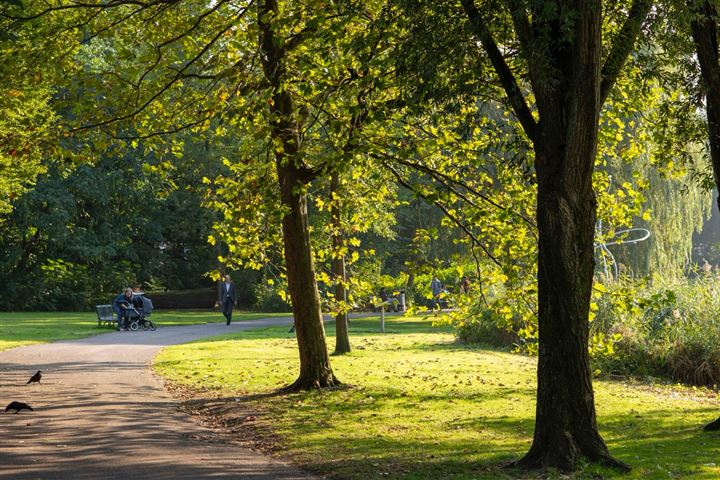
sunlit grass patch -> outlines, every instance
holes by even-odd
[[[618,474],[592,465],[577,475],[565,476],[558,473],[527,474],[501,468],[527,451],[534,430],[536,359],[490,349],[468,348],[456,344],[451,330],[431,328],[430,321],[418,318],[389,318],[387,334],[377,334],[377,318],[351,320],[352,354],[331,358],[334,372],[349,388],[300,394],[264,396],[257,406],[266,410],[286,454],[317,472],[352,479],[401,478],[405,479],[586,478],[614,477]],[[665,387],[652,389],[625,383],[599,380],[595,382],[599,427],[612,453],[635,468],[626,478],[720,478],[720,435],[701,432],[701,425],[720,415],[715,394],[694,396],[691,391]],[[271,328],[224,336],[165,349],[156,359],[156,369],[175,382],[199,388],[215,389],[218,396],[268,393],[292,382],[298,373],[298,355],[294,336],[282,328]],[[333,346],[334,329],[328,324],[328,343]]]

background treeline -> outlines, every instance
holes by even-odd
[[[200,206],[201,198],[182,177],[177,178],[181,188],[169,189],[163,180],[136,151],[130,150],[125,152],[107,152],[92,164],[68,165],[58,161],[51,162],[46,173],[39,177],[34,188],[14,202],[13,213],[0,225],[1,239],[2,288],[0,292],[0,308],[7,310],[61,310],[84,309],[97,302],[106,303],[110,296],[126,286],[141,283],[150,290],[195,289],[212,285],[203,274],[212,269],[217,257],[206,242],[213,214]]]
[[[188,152],[199,151],[204,161],[188,161],[170,171],[157,169],[152,155],[144,154],[142,147],[128,144],[125,148],[110,149],[92,162],[80,164],[51,160],[32,188],[12,202],[13,210],[0,224],[0,309],[8,311],[31,310],[87,310],[100,303],[106,303],[126,286],[139,284],[153,293],[156,304],[162,308],[210,308],[216,297],[215,283],[209,274],[222,269],[217,257],[226,253],[228,247],[207,243],[219,214],[204,204],[212,192],[199,181],[203,176],[215,175],[225,170],[221,160],[206,150],[204,144],[185,144]],[[461,232],[441,226],[442,211],[403,191],[401,205],[392,208],[386,235],[366,234],[362,241],[376,253],[358,263],[352,271],[365,280],[365,290],[358,306],[363,308],[380,286],[397,290],[409,288],[409,298],[413,293],[414,277],[420,285],[417,301],[423,303],[432,269],[449,267],[466,251],[455,243]],[[239,286],[239,306],[267,311],[288,311],[290,306],[277,294],[283,283],[270,286],[266,278],[274,278],[272,264],[258,271],[250,269],[230,271]]]

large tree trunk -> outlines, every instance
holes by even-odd
[[[633,0],[624,23],[608,45],[606,58],[602,64],[602,0],[506,2],[528,71],[536,108],[532,110],[526,102],[525,88],[506,61],[502,46],[496,43],[485,15],[472,0],[461,0],[461,4],[506,94],[508,104],[534,147],[538,185],[537,216],[539,235],[538,270],[539,336],[538,384],[535,433],[531,450],[517,464],[525,468],[550,467],[573,470],[582,457],[626,469],[630,468],[611,458],[597,430],[588,354],[589,308],[594,269],[594,228],[596,205],[591,182],[597,147],[598,122],[601,106],[618,77],[652,6],[652,0]]]
[[[284,166],[278,163],[278,172],[282,203],[288,210],[282,220],[285,259],[287,271],[287,276],[300,356],[300,376],[288,389],[292,390],[331,387],[339,384],[331,369],[326,345],[324,328],[315,276],[314,265],[310,243],[306,197],[296,170],[290,166]]]
[[[694,19],[691,23],[692,34],[697,54],[706,95],[706,106],[708,137],[710,148],[710,156],[714,179],[716,187],[720,190],[720,63],[718,57],[717,19],[717,11],[714,5],[705,0],[691,4],[691,11]],[[720,209],[720,195],[717,201]]]
[[[333,171],[331,179],[331,192],[332,204],[331,211],[333,231],[332,237],[333,249],[333,272],[335,284],[335,297],[337,302],[343,302],[342,308],[346,307],[347,299],[345,257],[341,252],[343,245],[340,198],[339,187],[340,189],[339,172]],[[348,316],[347,312],[343,311],[336,315],[336,342],[334,356],[351,352],[348,327]]]
[[[558,162],[549,162],[539,158],[539,164],[562,164],[548,176],[543,169],[539,169],[537,212],[539,237],[538,292],[539,349],[537,401],[535,431],[532,447],[525,457],[519,462],[521,466],[533,468],[553,467],[572,471],[582,458],[626,468],[611,458],[597,428],[588,352],[587,348],[589,331],[588,316],[594,269],[594,232],[596,213],[595,199],[590,183],[587,153],[565,152],[565,158]],[[579,163],[585,166],[583,175],[577,175]],[[589,138],[584,147],[590,147],[593,141]]]
[[[716,7],[707,0],[690,2],[690,8],[693,18],[691,25],[692,35],[695,46],[706,96],[706,109],[708,138],[710,149],[710,157],[715,185],[720,193],[720,65],[718,47],[717,24],[718,19]],[[704,427],[706,431],[720,429],[720,417]],[[720,210],[720,195],[718,195],[717,204]]]
[[[560,37],[552,52],[555,62],[562,70],[561,80],[538,94],[540,111],[539,134],[535,141],[536,169],[538,182],[537,219],[539,236],[538,265],[538,312],[539,336],[538,381],[535,431],[532,448],[518,464],[532,468],[553,467],[572,471],[583,458],[625,468],[630,468],[611,458],[597,428],[588,352],[589,308],[594,272],[594,235],[597,205],[592,185],[592,176],[597,148],[598,121],[601,104],[601,39],[600,8],[598,2],[587,2],[585,11],[579,9],[574,41],[570,43]]]
[[[299,159],[300,137],[292,98],[283,85],[287,81],[286,68],[286,53],[282,37],[277,36],[273,23],[279,10],[277,0],[266,0],[258,3],[259,43],[265,77],[272,87],[270,126],[275,152],[275,161],[280,191],[280,199],[285,211],[282,220],[283,241],[288,285],[292,305],[300,359],[300,374],[297,380],[286,389],[293,390],[329,387],[339,384],[331,369],[325,339],[325,333],[316,280],[308,227],[308,217],[305,188],[316,174]]]

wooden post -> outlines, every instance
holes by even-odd
[[[380,332],[383,333],[385,332],[385,303],[384,301],[381,305],[381,315]]]

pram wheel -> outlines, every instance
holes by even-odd
[[[137,331],[139,326],[138,322],[136,321],[134,321],[130,323],[129,328],[132,331]]]
[[[151,321],[147,320],[148,326],[150,331],[154,331],[158,329],[157,328],[155,324]]]

